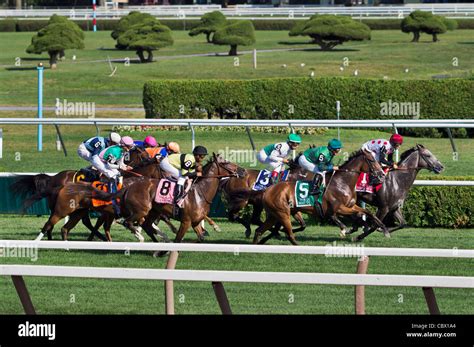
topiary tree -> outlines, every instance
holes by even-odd
[[[84,49],[84,34],[80,28],[74,23],[63,17],[53,15],[47,25],[34,36],[32,38],[31,44],[27,47],[26,52],[30,54],[40,54],[43,52],[48,52],[50,59],[49,58],[50,67],[54,70],[57,66],[57,62],[60,57],[65,55],[65,50],[70,49]]]
[[[371,36],[370,29],[367,25],[356,21],[349,17],[330,15],[313,15],[307,22],[299,23],[292,28],[289,33],[290,36],[310,36],[313,42],[319,45],[322,50],[330,50],[336,46],[347,41],[355,41],[370,40]]]
[[[229,56],[237,56],[237,49],[238,45],[242,45],[246,46],[254,44],[256,41],[255,36],[254,27],[251,21],[245,20],[238,21],[231,23],[222,27],[216,31],[213,37],[213,43],[219,45],[230,45],[231,47],[229,52]]]
[[[457,28],[457,21],[440,16],[433,15],[431,12],[420,11],[418,10],[413,12],[407,17],[402,20],[401,24],[401,28],[402,32],[409,33],[413,33],[413,37],[412,42],[419,42],[420,37],[421,33],[426,33],[433,36],[433,42],[439,41],[438,34],[444,33],[448,30],[453,30]]]
[[[134,25],[142,23],[146,21],[155,20],[155,17],[147,13],[142,13],[138,11],[132,11],[126,16],[121,18],[118,23],[116,29],[111,33],[111,37],[115,40],[118,40],[119,36],[124,33]],[[127,47],[121,46],[118,41],[115,48],[123,50],[127,49]]]
[[[195,27],[190,30],[189,35],[193,37],[201,34],[205,34],[208,43],[212,43],[211,36],[215,31],[221,27],[226,24],[226,17],[219,11],[212,11],[214,12],[207,13],[202,16],[199,23]]]
[[[151,62],[153,61],[153,51],[157,50],[160,48],[172,45],[174,41],[171,35],[171,31],[169,27],[162,25],[158,20],[154,19],[146,19],[144,22],[133,25],[126,31],[119,36],[117,42],[119,46],[129,50],[135,50],[142,63]],[[144,54],[145,51],[148,55],[146,58]]]

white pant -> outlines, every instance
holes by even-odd
[[[307,160],[305,156],[303,155],[301,155],[298,160],[299,165],[303,168],[313,173],[318,173],[320,172],[317,166],[313,163]]]
[[[83,159],[89,162],[93,166],[100,172],[109,178],[113,178],[120,174],[120,172],[109,164],[103,162],[99,155],[93,155],[87,149],[83,142],[78,148],[78,155]]]
[[[267,165],[267,169],[270,171],[275,171],[279,173],[280,172],[284,169],[284,163],[280,161],[271,160],[270,158],[263,149],[259,151],[257,155],[257,159],[260,163],[265,164]]]
[[[163,169],[166,173],[170,174],[173,178],[177,179],[177,184],[183,187],[186,181],[186,177],[183,177],[181,171],[176,168],[170,164],[168,158],[164,158],[160,163],[160,168]]]

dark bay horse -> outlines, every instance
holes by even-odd
[[[223,180],[221,188],[227,199],[228,205],[228,217],[231,222],[238,222],[246,228],[245,235],[248,239],[251,234],[251,225],[253,224],[258,226],[262,225],[261,216],[264,207],[262,198],[264,191],[260,191],[250,195],[242,194],[242,191],[251,191],[258,177],[260,170],[252,169],[246,169],[246,174],[243,178],[233,177]],[[312,180],[313,174],[306,171],[297,164],[297,159],[291,160],[289,164],[289,173],[286,181],[294,181],[304,179]],[[253,206],[252,214],[249,221],[239,216],[239,212],[249,204]],[[306,224],[300,212],[296,212],[293,216],[301,226],[296,231],[302,231],[306,228]],[[279,229],[277,225],[275,229]]]
[[[356,195],[355,188],[358,177],[361,172],[368,172],[377,177],[379,181],[383,181],[385,175],[379,163],[375,161],[371,154],[365,151],[358,151],[351,156],[344,164],[340,166],[339,170],[326,174],[326,188],[322,200],[322,213],[324,218],[331,218],[340,228],[345,233],[346,226],[341,221],[337,215],[366,215],[368,219],[384,230],[385,236],[390,237],[388,231],[380,220],[368,211],[356,205]],[[295,191],[296,181],[291,182],[281,182],[267,189],[263,196],[264,207],[267,213],[267,218],[262,226],[256,229],[253,243],[265,243],[269,238],[260,239],[264,232],[278,222],[282,225],[290,242],[295,245],[297,244],[292,228],[290,217],[292,213],[299,211],[313,215],[316,219],[321,217],[314,206],[300,207],[296,207],[296,202]]]
[[[409,149],[402,154],[397,169],[392,169],[387,176],[382,186],[378,192],[374,194],[358,192],[357,195],[359,200],[365,202],[378,208],[376,215],[384,224],[393,218],[398,225],[389,229],[389,233],[404,228],[406,224],[402,211],[403,204],[408,195],[408,193],[415,180],[418,173],[421,169],[426,169],[437,174],[441,173],[444,168],[441,162],[426,148],[422,144],[418,144],[414,147]],[[355,240],[361,240],[374,231],[373,229],[365,228],[364,233],[358,236]],[[361,220],[358,220],[348,234],[356,232],[361,224]]]
[[[162,204],[155,202],[155,194],[160,180],[156,179],[144,178],[146,179],[136,181],[131,188],[121,193],[112,194],[101,192],[90,185],[72,184],[68,184],[69,192],[87,197],[99,196],[104,200],[110,200],[116,196],[120,196],[124,212],[125,221],[124,224],[132,230],[135,228],[135,224],[139,224],[156,243],[157,240],[152,237],[153,231],[152,224],[163,216],[173,217],[173,204]],[[203,176],[198,178],[189,191],[184,200],[184,204],[181,213],[180,220],[181,224],[175,238],[175,242],[180,242],[191,225],[201,241],[202,239],[202,230],[201,223],[206,217],[209,212],[212,201],[218,190],[219,186],[219,182],[222,178],[234,176],[243,176],[244,170],[238,167],[237,165],[224,160],[214,154],[212,159],[204,166],[202,172]],[[162,238],[166,239],[166,235]]]

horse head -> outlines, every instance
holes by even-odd
[[[418,167],[418,168],[422,168],[427,169],[435,173],[436,174],[440,174],[444,169],[444,167],[441,162],[437,159],[435,155],[422,145],[418,143],[415,147],[419,154]]]

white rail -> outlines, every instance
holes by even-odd
[[[343,274],[317,273],[273,272],[220,271],[198,270],[172,270],[150,269],[124,268],[84,267],[13,265],[0,265],[0,275],[27,276],[58,277],[114,279],[166,280],[217,282],[264,283],[309,284],[350,285],[391,286],[432,287],[455,288],[474,288],[474,277],[450,276],[391,275]]]
[[[282,245],[214,244],[158,243],[114,242],[110,243],[102,242],[74,241],[39,241],[17,240],[0,240],[0,249],[4,248],[45,249],[74,250],[130,251],[175,251],[232,253],[235,254],[245,253],[264,254],[296,254],[319,255],[334,255],[343,250],[347,254],[352,254],[356,257],[367,256],[419,257],[465,258],[474,258],[474,250],[458,249],[402,248],[387,248],[352,246],[288,246]]]
[[[411,4],[403,6],[355,6],[351,7],[339,6],[283,6],[279,7],[239,5],[231,8],[223,8],[219,5],[197,6],[154,6],[119,8],[98,7],[96,13],[98,19],[114,19],[126,16],[129,12],[137,10],[151,14],[157,17],[183,19],[190,17],[196,18],[206,13],[217,10],[221,11],[225,16],[238,19],[252,17],[256,18],[299,19],[305,19],[314,14],[331,14],[369,18],[403,18],[413,11],[418,10],[430,11],[434,14],[447,16],[453,18],[469,18],[474,17],[474,4]],[[92,19],[92,9],[82,8],[54,9],[56,8],[40,9],[6,10],[0,10],[0,17],[12,17],[30,19],[36,19],[49,18],[53,13],[73,19]]]
[[[396,126],[397,128],[410,127],[456,128],[474,128],[474,119],[425,119],[421,120],[409,119],[349,120],[301,120],[297,119],[291,120],[254,120],[238,119],[232,120],[210,119],[148,119],[132,118],[128,119],[124,118],[117,119],[107,118],[44,118],[40,119],[36,118],[0,118],[0,125],[36,125],[40,124],[47,125],[139,125],[162,126],[261,126],[304,127],[321,127],[362,128],[385,127],[390,128]]]

